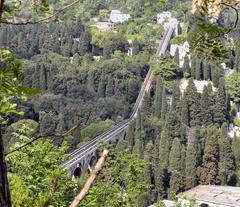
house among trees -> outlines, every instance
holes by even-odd
[[[131,18],[130,14],[126,14],[121,12],[122,11],[116,10],[112,10],[110,16],[110,21],[114,23],[122,23],[129,20]]]
[[[110,31],[114,29],[114,24],[110,22],[98,22],[95,24],[91,26],[94,27],[102,31]]]

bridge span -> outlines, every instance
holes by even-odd
[[[69,176],[80,177],[82,172],[88,168],[90,168],[97,159],[96,151],[100,142],[105,142],[112,143],[112,142],[123,138],[126,134],[127,128],[130,122],[134,120],[137,114],[139,108],[140,108],[144,98],[145,92],[149,90],[151,85],[152,77],[152,72],[151,67],[146,76],[134,106],[132,110],[131,116],[127,119],[121,122],[95,138],[85,145],[74,151],[70,154],[68,159],[63,162],[63,163],[59,166],[68,171]],[[165,32],[158,46],[157,53],[155,53],[159,56],[165,53],[169,44],[169,43],[175,29],[170,27]]]

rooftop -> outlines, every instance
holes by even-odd
[[[221,205],[236,207],[240,207],[240,187],[222,186],[204,185],[200,185],[190,190],[185,192],[184,194],[189,197],[194,197],[197,201],[201,201],[214,204]]]

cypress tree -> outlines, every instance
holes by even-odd
[[[196,69],[196,61],[195,57],[192,57],[191,60],[191,78],[195,79],[195,75],[196,71],[195,73]]]
[[[144,115],[145,114],[147,116],[149,116],[151,113],[151,96],[150,92],[146,92],[144,96],[144,97],[141,108]]]
[[[208,87],[205,85],[203,89],[203,92],[201,96],[201,120],[202,124],[207,126],[208,125],[212,123],[211,105],[211,103],[210,96],[208,92]]]
[[[187,147],[186,157],[185,172],[185,184],[186,190],[190,189],[196,186],[197,182],[197,174],[196,176],[197,168],[197,158],[196,151],[193,144],[189,144]]]
[[[232,149],[234,157],[236,168],[237,172],[238,171],[240,170],[240,149],[239,151],[240,147],[240,137],[237,137],[235,133],[233,138],[232,145]],[[238,179],[238,184],[240,184],[239,181]]]
[[[209,65],[207,61],[205,60],[203,64],[203,79],[205,80],[209,80],[210,78],[210,74]]]
[[[143,132],[143,128],[142,124],[143,126],[142,116],[140,111],[138,111],[136,119],[135,136],[135,142],[134,146],[133,151],[139,155],[141,159],[142,157],[143,159],[143,157],[144,151],[143,153],[144,147],[143,142],[143,138],[142,134],[143,136],[142,130]]]
[[[166,195],[166,190],[168,185],[168,181],[169,177],[168,170],[169,151],[170,146],[169,144],[168,135],[164,129],[161,133],[161,135],[159,147],[159,161],[157,165],[156,180],[156,189],[158,193],[158,197],[160,198],[164,198]]]
[[[161,117],[161,111],[162,99],[163,85],[163,81],[160,75],[159,77],[158,75],[156,85],[156,90],[154,98],[154,115],[159,118]]]
[[[156,158],[157,160],[156,153],[157,155],[155,147],[152,142],[153,141],[149,141],[146,146],[145,150],[144,151],[144,160],[146,160],[149,164],[148,169],[148,173],[147,178],[149,179],[149,183],[152,184],[154,183],[153,177],[154,179],[154,173],[156,165]]]
[[[191,70],[188,56],[186,55],[185,54],[184,61],[182,68],[184,74],[187,74],[187,77],[189,77],[191,73]]]
[[[112,96],[114,91],[113,92],[114,88],[114,84],[113,80],[111,76],[108,76],[108,78],[106,88],[106,96],[108,97]]]
[[[186,97],[188,110],[190,121],[190,126],[195,126],[200,124],[201,109],[200,102],[200,95],[197,91],[197,89],[194,83],[192,78],[191,78],[188,83],[188,85],[186,89]]]
[[[183,179],[181,169],[182,169],[181,162],[181,144],[179,139],[177,138],[176,137],[173,141],[172,147],[169,156],[169,170],[171,174],[170,177],[170,185],[169,194],[171,198],[171,194],[176,194],[180,192],[182,188],[182,177]]]
[[[171,108],[174,110],[176,109],[178,104],[179,104],[180,100],[180,96],[181,94],[179,84],[177,81],[174,83],[172,98]]]
[[[72,47],[72,54],[74,54],[78,53],[78,42],[75,40]]]
[[[190,124],[190,119],[188,105],[187,97],[186,96],[186,92],[184,92],[181,102],[181,123],[186,126],[189,126]]]
[[[94,74],[93,70],[89,70],[88,72],[87,83],[87,89],[92,92],[95,92],[95,87]]]
[[[207,139],[207,141],[205,145],[203,160],[200,178],[201,184],[209,185],[207,184],[215,184],[217,183],[218,165],[218,148],[219,130],[214,126],[212,126],[208,128]]]
[[[157,167],[156,171],[155,180],[156,190],[158,194],[158,200],[165,198],[167,194],[166,195],[166,191],[168,183],[168,174],[167,169],[164,169],[161,164],[158,164]]]
[[[164,128],[161,134],[161,137],[159,147],[159,162],[161,166],[161,170],[162,168],[163,170],[168,168],[169,152],[170,147],[168,138],[168,134],[167,134],[165,129]]]
[[[91,36],[89,32],[86,31],[82,33],[79,39],[79,43],[78,47],[79,53],[82,57],[83,56],[87,53],[90,52],[91,48],[91,43],[90,45],[91,40]]]
[[[164,86],[163,85],[162,95],[161,110],[161,119],[164,120],[165,118],[165,116],[167,112],[167,107],[168,107],[166,94],[166,90]]]
[[[220,78],[218,88],[218,96],[219,100],[218,100],[221,106],[223,114],[225,115],[225,118],[227,118],[227,101],[226,97],[227,99],[226,93],[225,82],[224,78]],[[225,121],[224,119],[223,121]]]
[[[131,122],[128,126],[126,139],[127,139],[128,144],[130,152],[134,151],[133,150],[134,144],[134,135],[135,137],[134,132],[134,127],[135,123],[133,122]]]
[[[171,110],[167,113],[164,126],[165,133],[167,134],[170,146],[171,146],[172,142],[174,139],[175,138],[179,138],[180,140],[181,134],[181,121],[179,113],[178,114],[176,110]]]
[[[177,47],[175,51],[174,60],[174,61],[179,68],[179,48]]]
[[[181,160],[181,144],[179,139],[177,138],[176,137],[173,141],[171,149],[169,156],[169,171],[171,172],[175,170],[180,172],[181,170],[181,164],[180,166]]]
[[[105,87],[104,74],[102,73],[98,86],[98,96],[101,97],[105,97]]]
[[[212,64],[211,68],[212,76],[212,81],[214,86],[217,87],[218,87],[219,80],[219,76],[217,68],[215,64]]]
[[[228,136],[228,129],[227,124],[223,124],[221,130],[221,132],[219,142],[219,174],[220,184],[223,185],[235,185],[234,174],[234,170],[235,170],[233,153],[231,147],[231,141],[229,137]]]
[[[137,55],[140,51],[141,48],[139,47],[141,47],[139,41],[135,39],[134,40],[132,43],[132,55]]]
[[[197,80],[201,80],[202,72],[202,62],[201,61],[197,59],[196,63],[195,72],[195,77]]]
[[[213,106],[213,119],[214,123],[218,124],[220,127],[226,120],[226,118],[224,113],[224,109],[221,104],[221,99],[219,91],[218,91],[216,95],[215,96],[215,104]]]
[[[47,90],[47,73],[46,68],[44,64],[41,64],[40,69],[40,85],[42,89],[43,90]]]

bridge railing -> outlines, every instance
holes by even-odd
[[[152,72],[151,68],[150,68],[144,81],[136,101],[132,110],[131,116],[127,119],[121,122],[95,138],[88,143],[84,145],[80,148],[72,152],[69,156],[70,158],[62,163],[59,167],[67,168],[72,166],[89,154],[93,152],[97,149],[98,144],[102,141],[109,141],[117,134],[127,129],[127,127],[130,121],[132,121],[135,117],[142,102],[144,97],[147,85],[151,80]],[[164,34],[161,43],[160,43],[156,54],[159,55],[164,54],[166,50],[168,45],[174,29],[173,28],[169,28]]]

